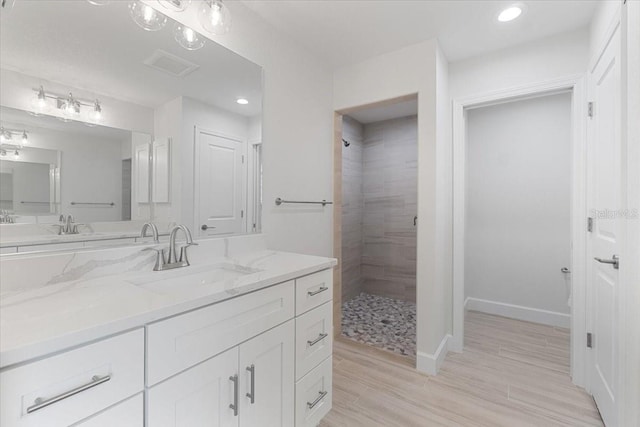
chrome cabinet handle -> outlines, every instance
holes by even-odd
[[[612,259],[604,259],[596,257],[594,259],[599,262],[602,263],[608,264],[612,264],[614,269],[619,269],[619,259],[618,255],[614,255],[613,254]]]
[[[321,341],[329,335],[326,333],[322,333],[314,340],[308,340],[307,342],[310,347],[315,345],[316,344]]]
[[[321,391],[316,399],[312,402],[307,402],[307,405],[309,409],[313,409],[328,393],[327,391]]]
[[[328,287],[322,286],[317,290],[315,291],[309,291],[308,294],[309,296],[313,296],[325,291],[328,290]]]
[[[29,414],[77,394],[90,389],[106,382],[110,380],[112,376],[108,375],[102,377],[96,376],[92,376],[91,382],[75,388],[59,395],[45,400],[41,398],[36,398],[33,405],[27,408],[26,412]]]
[[[234,383],[234,403],[230,404],[228,407],[234,411],[234,416],[238,416],[238,375],[236,374],[237,375],[230,376],[228,379]]]
[[[250,392],[246,393],[246,397],[250,398],[250,403],[253,404],[255,403],[255,367],[252,363],[252,365],[248,367],[246,367],[246,369],[250,374]]]

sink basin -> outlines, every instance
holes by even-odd
[[[150,273],[140,277],[127,280],[128,282],[154,292],[176,295],[203,295],[225,290],[232,290],[233,286],[237,283],[236,279],[252,274],[258,273],[262,270],[229,263],[223,263],[215,265],[199,266],[191,266],[170,270]]]

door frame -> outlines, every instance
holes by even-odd
[[[194,125],[193,142],[193,186],[194,190],[193,197],[193,225],[199,230],[200,219],[199,217],[200,201],[199,193],[200,189],[199,176],[200,169],[199,160],[199,134],[204,133],[213,136],[232,140],[244,144],[243,154],[244,158],[242,176],[243,182],[240,184],[242,193],[241,198],[243,202],[243,207],[245,214],[242,219],[242,227],[243,233],[247,232],[248,217],[247,210],[248,203],[247,198],[247,153],[247,141],[238,136],[228,134],[197,125]],[[199,237],[199,231],[195,232]],[[222,236],[230,236],[228,235],[219,235]]]
[[[485,93],[452,101],[453,147],[453,336],[449,346],[452,351],[462,352],[464,344],[465,288],[464,270],[466,221],[465,217],[467,150],[466,119],[466,111],[474,108],[568,91],[572,92],[571,189],[571,239],[572,243],[571,260],[571,334],[570,347],[571,351],[570,372],[574,384],[584,387],[586,375],[586,238],[587,216],[586,182],[587,164],[586,123],[587,109],[585,75],[578,74]]]

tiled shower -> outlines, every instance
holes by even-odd
[[[343,334],[352,339],[410,356],[415,356],[416,245],[417,199],[417,115],[363,124],[346,115],[343,119],[342,177],[342,266]]]

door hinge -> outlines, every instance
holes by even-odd
[[[244,212],[245,211],[241,210],[241,218],[244,218]]]
[[[593,106],[593,102],[588,102],[588,117],[593,118],[594,114]]]
[[[587,335],[587,348],[593,348],[593,337],[592,333],[588,332]]]
[[[587,231],[589,232],[593,232],[593,219],[592,217],[588,217],[587,222]]]

